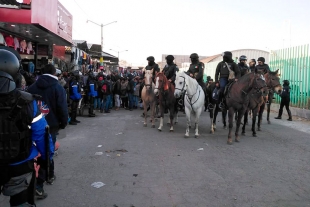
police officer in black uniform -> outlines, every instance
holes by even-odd
[[[166,58],[166,63],[167,63],[163,69],[162,71],[168,80],[170,82],[174,84],[176,76],[176,73],[179,69],[175,63],[173,62],[174,58],[174,56],[172,55],[168,55]]]
[[[265,64],[265,59],[264,57],[260,57],[257,59],[258,65],[256,65],[255,70],[255,72],[260,74],[263,75],[269,72],[270,72],[270,69],[268,65],[269,64]]]
[[[238,65],[241,75],[241,77],[248,73],[249,73],[249,68],[246,63],[247,61],[247,57],[244,55],[242,55],[239,57],[239,61]]]
[[[250,72],[255,72],[256,64],[256,60],[255,59],[251,59],[249,63],[249,68]]]
[[[25,92],[20,90],[22,77],[19,71],[20,67],[20,63],[14,54],[5,49],[0,49],[0,191],[3,195],[10,196],[10,206],[35,206],[34,200],[35,192],[35,182],[34,159],[40,151],[42,160],[51,159],[46,157],[45,139],[47,122],[41,113],[34,95]],[[52,155],[54,150],[51,137],[49,140],[50,147],[49,151]]]
[[[145,68],[145,70],[152,70],[153,68],[153,82],[154,82],[156,74],[156,73],[160,72],[160,68],[159,68],[158,64],[155,63],[155,58],[152,56],[150,56],[147,58],[148,64]],[[144,78],[145,73],[144,71],[143,76]]]
[[[283,109],[284,105],[288,113],[289,117],[288,121],[292,121],[292,116],[291,112],[289,108],[290,100],[290,89],[291,89],[289,85],[290,84],[288,80],[284,80],[283,83],[283,90],[280,96],[281,96],[281,100],[279,112],[277,117],[274,118],[277,119],[281,119],[282,117]]]
[[[69,82],[69,96],[72,101],[71,106],[71,119],[69,123],[71,125],[78,125],[76,124],[81,122],[76,119],[77,116],[77,113],[79,101],[81,99],[81,95],[80,78],[79,72],[80,71],[76,70],[72,72],[72,74],[71,78]]]
[[[96,90],[97,90],[97,83],[96,78],[93,72],[91,70],[88,74],[87,85],[88,92],[89,108],[89,117],[94,117],[96,116],[94,112],[94,100],[95,98],[98,94]]]
[[[199,57],[197,53],[194,53],[190,55],[191,63],[188,72],[187,70],[187,74],[191,76],[191,77],[196,79],[198,83],[202,88],[205,93],[205,91],[206,87],[203,81],[204,69],[204,63],[203,63],[199,61]]]

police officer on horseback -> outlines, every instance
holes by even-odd
[[[220,108],[224,108],[225,107],[224,102],[223,103],[225,89],[228,84],[228,89],[233,82],[237,81],[240,76],[240,70],[237,64],[233,61],[232,57],[232,53],[228,51],[226,51],[222,54],[223,58],[223,62],[222,60],[217,66],[215,76],[215,81],[219,81],[221,90],[220,97],[221,105],[220,103]]]
[[[255,73],[259,73],[259,74],[263,75],[271,71],[270,70],[270,69],[268,65],[269,64],[265,64],[265,59],[264,57],[260,57],[257,59],[258,65],[256,65],[255,69]]]
[[[176,76],[176,73],[179,69],[175,63],[173,62],[174,58],[174,56],[172,55],[168,55],[166,58],[166,63],[167,63],[163,69],[162,71],[168,80],[170,82],[174,84]]]
[[[247,57],[244,55],[243,55],[239,57],[239,61],[238,65],[241,75],[241,77],[246,74],[249,73],[249,68],[246,63],[247,61]]]
[[[155,58],[152,56],[150,56],[147,58],[148,64],[145,68],[145,70],[153,70],[153,82],[154,82],[156,74],[156,73],[160,72],[160,68],[159,68],[158,64],[155,63]],[[145,73],[144,71],[143,74],[143,78],[145,74]]]
[[[203,63],[199,61],[199,57],[197,53],[193,53],[190,55],[191,63],[189,69],[187,72],[188,75],[195,79],[202,88],[205,93],[206,86],[204,82],[203,83],[204,67],[204,63]]]
[[[34,200],[35,184],[34,158],[38,156],[40,151],[42,161],[52,158],[46,155],[52,155],[54,151],[54,146],[51,138],[46,131],[47,123],[44,117],[41,113],[36,100],[37,96],[31,94],[20,90],[22,77],[20,73],[20,63],[16,56],[11,52],[5,49],[0,49],[0,137],[0,191],[3,195],[10,196],[10,206],[35,206]],[[48,141],[50,148],[46,147],[46,141]],[[43,163],[40,164],[42,169]],[[43,188],[41,193],[44,193]]]

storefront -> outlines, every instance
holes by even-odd
[[[51,0],[47,1],[37,0],[25,0],[21,3],[19,3],[15,0],[0,0],[0,45],[5,45],[17,51],[21,57],[24,69],[29,68],[30,61],[33,63],[35,68],[39,69],[45,66],[48,62],[52,62],[53,56],[59,54],[58,46],[67,46],[71,47],[72,41],[72,16],[61,4],[58,0]],[[64,47],[64,56],[61,58],[65,61],[67,57]]]

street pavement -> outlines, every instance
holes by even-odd
[[[169,127],[165,124],[162,133],[157,130],[159,121],[156,122],[156,128],[151,128],[150,122],[147,127],[143,127],[143,120],[140,116],[142,111],[138,109],[133,111],[113,111],[109,114],[102,114],[98,112],[96,118],[78,117],[82,123],[75,126],[69,126],[60,132],[59,139],[60,145],[59,154],[55,158],[57,178],[53,185],[45,186],[45,190],[48,194],[48,198],[36,202],[38,207],[86,206],[97,207],[215,207],[219,206],[238,207],[305,207],[310,205],[310,122],[301,120],[290,122],[284,120],[272,120],[276,114],[271,114],[272,122],[269,126],[264,116],[262,128],[257,137],[251,137],[250,126],[247,126],[246,136],[241,136],[241,142],[230,145],[226,145],[228,129],[223,129],[220,117],[217,126],[217,130],[214,135],[209,133],[210,124],[209,113],[203,112],[200,121],[200,135],[198,139],[194,138],[194,130],[190,130],[190,138],[184,139],[186,119],[182,113],[174,132],[169,132]],[[8,199],[0,195],[0,207],[8,207]],[[97,188],[90,186],[95,182],[103,182],[104,186]]]

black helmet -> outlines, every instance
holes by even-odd
[[[147,60],[153,62],[155,61],[155,58],[153,56],[149,56],[148,58],[147,56]]]
[[[167,55],[165,59],[168,60],[172,60],[173,61],[174,60],[174,56],[172,55],[168,55],[168,57]]]
[[[16,85],[12,76],[5,72],[1,71],[0,72],[0,94],[7,94],[11,92],[16,89]]]
[[[190,58],[194,58],[198,59],[199,57],[197,53],[192,53],[190,56]]]
[[[20,63],[17,57],[11,52],[4,49],[0,49],[0,71],[2,71],[10,75],[10,76],[14,78],[12,79],[16,78],[18,73],[19,73]]]
[[[247,57],[245,55],[241,55],[239,58],[239,61],[246,60],[247,60]]]
[[[260,61],[264,63],[265,62],[265,58],[264,57],[260,57],[256,60],[259,61]]]
[[[290,84],[288,80],[284,80],[283,83],[283,85],[289,86],[289,84]]]
[[[71,72],[72,76],[76,77],[74,78],[79,78],[80,77],[79,70],[75,70]]]

